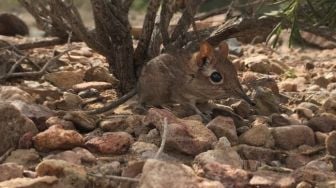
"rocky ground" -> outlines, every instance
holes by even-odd
[[[70,45],[76,48],[50,65],[43,77],[10,78],[0,86],[0,187],[147,187],[212,187],[336,187],[336,50],[292,49],[283,46],[277,49],[272,49],[262,44],[250,45],[241,45],[239,55],[229,55],[239,72],[240,78],[246,91],[256,103],[256,107],[252,107],[244,101],[232,98],[215,102],[230,106],[234,112],[243,117],[246,121],[237,121],[230,117],[214,113],[211,122],[204,124],[198,115],[181,117],[177,111],[152,108],[144,115],[133,114],[131,109],[134,99],[111,112],[101,116],[87,115],[83,110],[98,108],[118,97],[116,89],[118,82],[107,70],[108,65],[103,57],[99,55],[82,43],[75,43]],[[68,45],[47,48],[38,48],[26,51],[30,60],[37,66],[42,66],[55,55],[67,49]],[[0,75],[4,75],[7,69],[3,62],[17,62],[20,58],[12,49],[1,49],[0,54],[1,66]],[[14,70],[18,72],[35,70],[32,63],[26,62]],[[0,37],[1,39],[14,44],[29,40],[25,38]]]

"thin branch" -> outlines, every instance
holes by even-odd
[[[163,126],[163,130],[161,144],[159,149],[154,157],[154,159],[158,159],[161,154],[163,151],[166,143],[168,132],[168,124],[166,116],[164,119]]]
[[[49,47],[49,46],[60,45],[66,43],[66,40],[59,38],[53,38],[55,39],[50,39],[38,41],[30,42],[14,45],[10,45],[0,48],[1,49],[16,48],[20,50],[24,50],[36,48]]]
[[[17,61],[15,63],[11,68],[8,73],[8,74],[12,74],[15,70],[17,67],[18,66],[22,63],[23,63],[23,62],[27,57],[29,55],[24,55],[26,56],[23,56]]]
[[[173,42],[177,40],[179,36],[184,35],[187,31],[192,23],[194,15],[195,15],[202,1],[200,0],[189,0],[187,4],[185,10],[184,10],[182,15],[178,22],[178,23],[171,36],[171,41]]]
[[[134,1],[135,0],[123,0],[123,6],[125,11],[128,12],[131,6]]]
[[[55,56],[48,61],[39,71],[29,72],[25,72],[15,73],[7,74],[4,76],[0,78],[0,80],[11,78],[18,77],[31,77],[38,76],[42,75],[46,71],[48,67],[62,56],[68,52],[77,48],[78,47],[73,47],[75,48],[68,49]]]
[[[228,11],[228,7],[220,7],[222,8],[218,8],[210,11],[209,12],[201,13],[195,16],[194,20],[197,21],[206,19],[213,16],[225,13]]]
[[[160,5],[161,0],[151,0],[148,6],[147,11],[143,25],[142,33],[137,47],[134,53],[134,57],[136,65],[140,65],[146,60],[148,47],[150,43],[152,34],[154,27],[155,21],[155,17]]]
[[[140,180],[136,178],[125,177],[121,176],[109,175],[105,175],[98,173],[88,173],[89,176],[92,176],[102,178],[112,179],[116,180],[125,181],[138,183]]]

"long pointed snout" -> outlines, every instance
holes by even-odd
[[[244,91],[236,91],[236,92],[239,96],[239,97],[243,99],[251,105],[254,106],[257,104],[249,98],[245,93]]]

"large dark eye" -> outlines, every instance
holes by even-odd
[[[210,75],[210,77],[211,81],[216,84],[221,83],[221,82],[223,79],[222,75],[218,72],[216,71],[214,72]]]

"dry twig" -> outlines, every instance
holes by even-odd
[[[167,118],[164,118],[163,125],[163,130],[161,144],[159,149],[154,157],[154,159],[158,159],[159,157],[163,151],[166,143],[168,132],[168,125]]]
[[[71,48],[64,51],[50,59],[39,71],[27,72],[12,73],[10,72],[8,73],[4,76],[0,78],[0,80],[9,79],[7,78],[24,77],[29,77],[40,76],[45,73],[48,67],[62,56],[68,52],[77,48],[73,47],[75,48]]]

